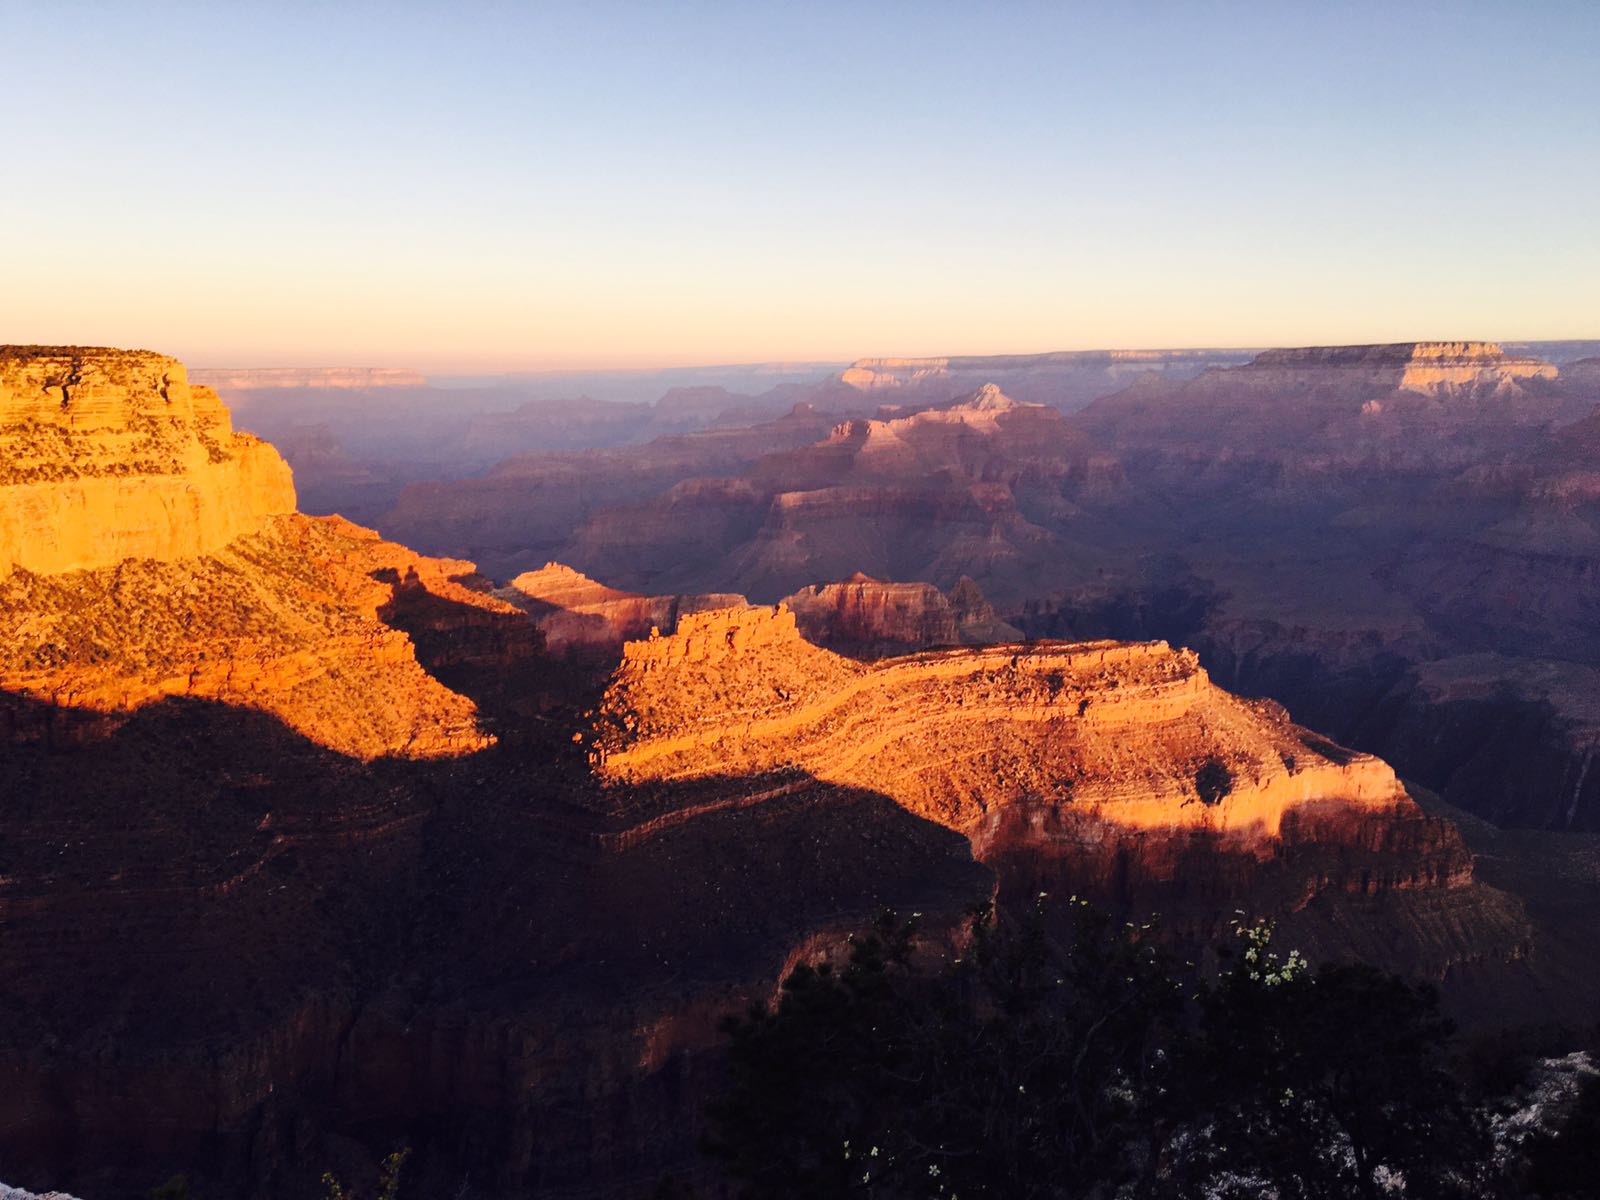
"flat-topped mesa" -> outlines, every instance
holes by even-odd
[[[630,645],[597,714],[591,761],[601,778],[634,782],[803,773],[826,782],[884,793],[908,810],[968,835],[978,856],[1093,841],[1104,848],[1131,836],[1208,834],[1221,847],[1264,861],[1286,842],[1343,845],[1355,852],[1389,853],[1427,843],[1427,854],[1382,868],[1379,875],[1429,883],[1461,882],[1471,865],[1451,832],[1430,827],[1382,760],[1340,748],[1296,726],[1274,705],[1244,701],[1213,686],[1193,653],[1158,642],[1037,643],[930,652],[860,665],[800,640],[792,613],[781,608],[701,614],[672,637]]]
[[[997,384],[1009,395],[1023,401],[1042,403],[1071,412],[1149,372],[1163,377],[1190,378],[1208,368],[1240,365],[1248,361],[1252,350],[1104,350],[985,356],[947,356],[923,358],[866,358],[857,361],[834,377],[841,393],[861,393],[908,402],[941,401],[987,383]]]
[[[273,368],[198,368],[190,372],[192,382],[226,390],[281,389],[323,389],[360,390],[380,388],[422,388],[427,386],[427,378],[414,369],[390,367],[277,367]]]
[[[1558,373],[1556,366],[1533,358],[1509,355],[1496,343],[1476,341],[1439,341],[1263,350],[1244,370],[1248,372],[1338,372],[1341,376],[1355,374],[1373,382],[1407,390],[1429,392],[1473,385],[1502,385],[1533,378],[1554,379]]]
[[[227,411],[210,388],[191,386],[181,362],[154,353],[78,347],[0,347],[0,579],[19,567],[41,575],[108,566],[130,557],[167,560],[207,553],[263,527],[268,518],[296,510],[291,470],[273,447],[250,435],[234,432]]]

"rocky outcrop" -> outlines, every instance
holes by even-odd
[[[932,647],[997,642],[1020,638],[1019,632],[998,619],[975,583],[963,577],[948,596],[929,583],[891,583],[875,580],[859,572],[846,581],[805,587],[780,602],[794,614],[800,631],[806,639],[831,649],[865,658]]]
[[[211,701],[271,714],[318,744],[356,758],[452,756],[491,744],[472,701],[444,686],[418,662],[416,644],[397,613],[414,615],[424,594],[447,610],[441,621],[456,643],[470,643],[472,626],[493,625],[511,658],[531,652],[534,636],[518,610],[460,582],[474,573],[472,563],[425,558],[338,518],[313,519],[296,514],[288,469],[269,445],[232,431],[228,412],[209,389],[189,386],[181,363],[155,354],[107,350],[11,348],[0,353],[0,442],[6,450],[0,512],[0,731],[10,742],[106,736],[140,709],[174,698]]]
[[[39,574],[106,567],[128,558],[171,560],[215,551],[239,536],[260,531],[271,517],[295,511],[295,497],[289,468],[271,446],[233,430],[227,412],[210,389],[190,386],[182,364],[160,355],[95,348],[0,347],[0,578],[17,567]]]
[[[11,1187],[0,1182],[0,1200],[75,1200],[75,1198],[64,1193],[52,1191],[45,1193],[35,1193]]]
[[[965,834],[983,859],[1067,855],[1082,873],[1085,845],[1101,871],[1133,854],[1148,883],[1171,883],[1181,861],[1192,871],[1197,837],[1223,855],[1279,863],[1290,843],[1346,848],[1343,868],[1323,866],[1317,878],[1300,881],[1303,900],[1321,891],[1455,887],[1470,881],[1470,858],[1449,826],[1422,816],[1383,761],[1346,750],[1291,724],[1280,709],[1243,702],[1212,686],[1193,654],[1158,643],[1031,644],[926,653],[863,666],[801,640],[793,612],[781,607],[704,613],[682,619],[677,635],[629,644],[600,709],[590,751],[597,771],[616,782],[680,781],[713,775],[763,779],[793,771],[836,784],[876,788],[912,812]]]
[[[626,641],[647,636],[653,630],[671,634],[684,614],[745,604],[744,597],[731,594],[648,596],[609,588],[568,567],[548,562],[541,570],[520,574],[496,595],[530,614],[551,651],[617,653]]]
[[[169,698],[205,699],[272,714],[319,745],[362,759],[388,755],[428,757],[466,753],[491,743],[471,700],[446,688],[418,662],[413,636],[379,615],[419,591],[450,607],[458,641],[474,619],[523,624],[516,609],[455,581],[471,573],[472,564],[424,558],[340,519],[293,516],[271,518],[265,527],[207,555],[172,561],[134,559],[116,566],[44,576],[20,569],[0,583],[0,691],[29,702],[0,714],[0,731],[9,740],[107,735],[141,708]]]

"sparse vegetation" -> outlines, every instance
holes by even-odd
[[[373,1200],[397,1200],[403,1169],[412,1152],[410,1146],[403,1146],[385,1157],[380,1168],[377,1191],[373,1194]],[[325,1190],[325,1200],[360,1200],[359,1192],[352,1188],[348,1188],[330,1172],[322,1175],[322,1183]]]
[[[887,917],[853,943],[846,964],[804,963],[786,980],[777,1006],[729,1020],[731,1084],[709,1110],[713,1130],[705,1145],[749,1197],[870,1196],[884,1198],[1316,1197],[1372,1200],[1403,1176],[1407,1197],[1487,1196],[1499,1186],[1487,1127],[1449,1067],[1450,1032],[1434,993],[1368,967],[1335,965],[1312,969],[1297,953],[1277,954],[1267,925],[1241,923],[1223,953],[1221,976],[1209,984],[1160,949],[1152,924],[1119,926],[1076,898],[1061,913],[1040,909],[1012,928],[982,909],[970,921],[966,951],[942,956],[918,940],[914,923]]]
[[[1213,757],[1208,759],[1197,768],[1194,779],[1194,785],[1200,801],[1207,805],[1215,805],[1232,792],[1234,782],[1232,772],[1221,759]]]

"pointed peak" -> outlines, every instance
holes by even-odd
[[[958,406],[982,411],[1007,411],[1019,407],[1017,402],[1003,393],[997,384],[986,383],[960,402]]]

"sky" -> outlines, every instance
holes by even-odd
[[[103,344],[163,350],[196,365],[405,365],[438,372],[636,366],[1137,347],[1298,345],[1439,338],[1600,338],[1600,6],[1596,0],[1507,3],[981,3],[472,3],[79,3],[74,0],[1,0],[0,342]]]

